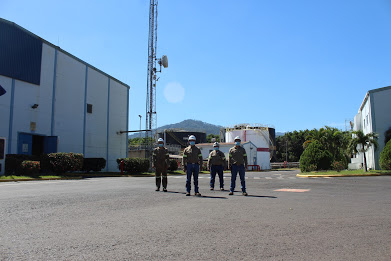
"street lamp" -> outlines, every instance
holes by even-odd
[[[139,136],[139,150],[141,150],[141,121],[142,115],[138,115],[140,119],[140,126],[139,131],[140,129]]]

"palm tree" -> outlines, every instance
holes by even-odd
[[[352,138],[350,142],[349,147],[354,153],[362,152],[364,156],[364,162],[365,172],[367,172],[367,167],[365,151],[366,153],[370,147],[374,146],[375,150],[377,149],[378,145],[377,140],[378,134],[374,133],[369,133],[365,135],[364,134],[362,130],[357,130],[359,131],[355,131],[351,132],[356,136],[352,137]]]

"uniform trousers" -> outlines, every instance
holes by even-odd
[[[224,188],[223,170],[223,166],[221,165],[211,165],[210,172],[211,176],[210,183],[210,188],[214,188],[215,182],[216,173],[218,174],[220,183],[220,188]]]
[[[162,182],[163,188],[167,188],[167,169],[165,168],[160,168],[156,167],[155,175],[156,181],[156,187],[159,189]]]
[[[238,171],[239,173],[239,174],[241,182],[241,186],[242,192],[246,192],[245,179],[245,169],[243,164],[239,165],[235,165],[235,164],[231,166],[231,181],[230,192],[234,192],[236,184],[236,179]]]
[[[199,164],[195,163],[188,163],[187,166],[187,170],[186,187],[186,191],[190,193],[191,189],[191,181],[192,175],[194,178],[194,187],[195,193],[198,193],[199,191],[198,182],[199,168]]]

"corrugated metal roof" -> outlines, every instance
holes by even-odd
[[[131,87],[130,86],[126,84],[112,76],[95,67],[90,64],[71,54],[62,49],[58,46],[55,45],[36,35],[24,28],[18,25],[17,24],[2,18],[0,18],[0,24],[8,24],[9,26],[13,26],[22,32],[26,35],[40,41],[42,43],[44,43],[71,57],[76,60],[88,66],[88,67],[97,71],[111,79],[123,85],[129,89]]]
[[[40,39],[28,34],[14,23],[7,22],[3,19],[0,19],[0,74],[8,77],[38,85],[40,84],[42,51],[42,42]]]

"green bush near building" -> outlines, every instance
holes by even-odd
[[[389,140],[383,150],[380,154],[380,158],[379,161],[381,169],[386,170],[391,170],[391,140]]]
[[[312,141],[304,151],[301,156],[300,159],[300,168],[301,172],[306,172],[324,170],[328,170],[331,168],[331,164],[333,159],[333,157],[329,151],[325,150],[321,143],[317,141]]]
[[[123,170],[128,173],[137,173],[148,172],[150,164],[150,163],[149,159],[137,158],[119,158],[118,160],[117,158],[118,169],[121,170],[121,161],[123,161]]]

